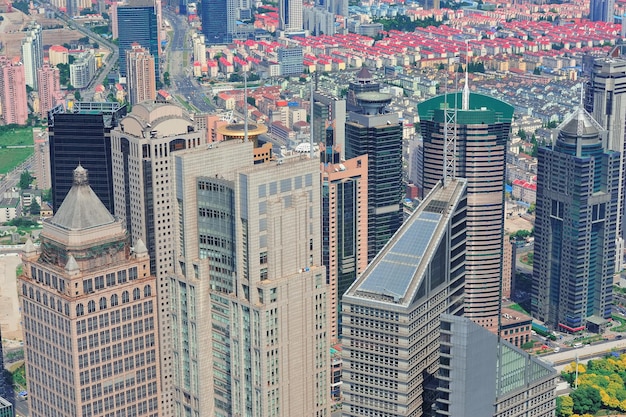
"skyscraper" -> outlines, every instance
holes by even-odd
[[[207,45],[224,44],[231,43],[236,32],[236,12],[234,0],[202,0],[201,5],[202,32],[204,34]]]
[[[349,83],[346,102],[348,111],[362,111],[357,101],[357,95],[364,92],[380,92],[380,83],[376,82],[373,76],[367,68],[367,67],[363,65],[355,77],[355,80]]]
[[[391,96],[372,91],[357,95],[358,104],[362,112],[349,112],[348,120],[345,125],[346,141],[345,158],[350,159],[367,154],[368,158],[368,260],[372,260],[400,226],[402,217],[400,202],[402,197],[402,127],[397,113],[388,113],[386,109],[391,101]]]
[[[62,101],[62,98],[60,88],[60,72],[58,68],[49,66],[48,64],[44,64],[38,71],[38,92],[40,103],[40,115],[42,119],[45,119],[49,110],[50,110]]]
[[[5,124],[14,124],[23,125],[27,123],[28,117],[28,104],[26,91],[25,74],[25,68],[18,58],[11,60],[4,56],[0,56],[0,109],[2,112],[2,118]]]
[[[343,370],[341,391],[343,399],[342,416],[347,417],[370,415],[393,416],[420,416],[429,411],[432,404],[425,392],[436,388],[436,376],[439,365],[440,327],[440,314],[445,313],[460,315],[463,310],[463,287],[465,271],[465,220],[467,201],[465,180],[459,179],[435,187],[401,227],[385,247],[358,278],[343,297],[342,313],[343,317],[342,348]]]
[[[133,105],[146,100],[155,100],[156,96],[155,69],[155,64],[154,57],[145,49],[136,43],[132,45],[132,49],[126,51],[127,69],[127,83],[130,101],[130,104]]]
[[[254,164],[252,142],[224,141],[210,146],[173,155],[172,178],[177,235],[173,239],[177,262],[170,284],[171,327],[175,413],[179,415],[244,416],[315,416],[329,414],[330,375],[326,285],[324,268],[321,264],[319,162],[306,158]]]
[[[42,28],[36,21],[32,21],[27,27],[25,33],[25,37],[22,41],[21,47],[22,51],[22,61],[24,65],[26,85],[35,90],[37,89],[37,70],[43,66],[43,57],[44,55],[42,37]]]
[[[278,0],[279,18],[279,30],[287,32],[301,32],[303,29],[303,4],[302,0]]]
[[[444,141],[455,138],[454,168],[456,177],[466,178],[468,182],[467,195],[467,240],[465,316],[485,327],[497,332],[501,297],[504,214],[504,192],[507,142],[513,113],[513,107],[499,100],[483,95],[470,93],[468,88],[463,94],[459,93],[437,96],[418,105],[423,143],[423,195],[427,195],[444,176]]]
[[[32,168],[37,184],[37,188],[44,190],[48,190],[52,188],[51,175],[50,157],[49,134],[47,130],[40,128],[33,128],[34,160],[34,165]]]
[[[532,314],[552,328],[570,332],[575,332],[590,327],[600,326],[611,316],[612,300],[612,282],[614,270],[616,225],[619,190],[620,154],[603,148],[602,127],[581,107],[566,118],[559,128],[558,137],[553,147],[539,148],[538,165],[532,303]]]
[[[74,172],[74,185],[54,217],[44,223],[40,254],[29,239],[23,250],[24,273],[18,278],[24,334],[26,371],[29,377],[29,408],[32,417],[101,415],[113,413],[159,416],[159,369],[157,362],[160,355],[156,324],[156,300],[157,288],[154,276],[150,275],[147,250],[140,240],[135,240],[132,250],[121,221],[114,218],[89,187],[86,170],[80,166]]]
[[[109,212],[116,214],[114,208],[111,147],[111,131],[126,114],[127,108],[116,102],[97,103],[93,102],[75,102],[71,110],[65,111],[61,105],[49,112],[48,119],[48,130],[50,149],[50,163],[53,211],[57,211],[72,186],[72,172],[79,163],[91,173],[90,185],[100,200],[105,206]]]
[[[126,60],[126,51],[131,50],[133,43],[137,43],[149,50],[155,61],[155,81],[159,80],[159,29],[157,14],[154,1],[150,0],[136,0],[127,5],[117,5],[117,13],[119,48],[119,62],[120,76],[127,77]]]
[[[345,159],[345,132],[346,110],[346,101],[322,92],[314,91],[314,102],[313,106],[311,124],[314,134],[314,143],[321,143],[326,141],[326,129],[329,125],[333,127],[335,145],[339,148],[341,158]]]
[[[464,317],[441,314],[441,354],[438,392],[441,394],[437,403],[436,416],[472,417],[479,416],[487,417],[526,416],[551,417],[555,415],[557,373],[555,369],[535,356],[519,349]]]
[[[624,210],[626,206],[626,195],[624,189],[626,185],[626,165],[623,160],[626,149],[625,137],[626,133],[624,121],[626,117],[626,59],[603,57],[594,59],[590,79],[587,85],[585,104],[586,109],[606,132],[604,143],[605,149],[621,153],[620,183],[618,203],[617,238],[616,272],[621,271],[623,264],[624,239],[626,232]]]
[[[364,155],[339,163],[338,151],[324,152],[332,146],[327,141],[326,148],[322,147],[322,155],[336,155],[338,158],[322,160],[322,262],[326,268],[329,291],[328,297],[331,341],[337,342],[341,329],[341,297],[367,265],[368,260],[367,255],[368,212],[367,208],[368,194],[368,156]],[[331,136],[334,130],[328,129]]]
[[[590,8],[589,19],[593,21],[598,21],[610,23],[614,23],[615,11],[615,0],[590,0]]]
[[[146,243],[151,259],[150,269],[157,278],[159,285],[159,327],[163,353],[161,363],[163,402],[162,415],[167,416],[173,412],[171,399],[172,367],[171,345],[172,335],[170,324],[169,274],[174,270],[174,229],[177,219],[171,215],[175,202],[172,195],[173,177],[171,161],[174,154],[207,146],[206,131],[198,129],[193,118],[180,107],[171,103],[145,101],[134,106],[131,113],[127,115],[111,133],[111,147],[115,214],[125,221],[128,234],[135,240],[140,239]]]

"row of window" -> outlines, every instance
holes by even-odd
[[[122,304],[130,303],[130,292],[125,290],[121,293]],[[96,305],[94,300],[90,300],[87,304],[87,313],[94,313],[96,310]],[[76,316],[83,316],[85,313],[83,302],[76,305]],[[119,305],[119,298],[117,294],[113,294],[110,298],[110,306],[114,307]],[[133,301],[141,300],[141,290],[138,288],[133,288]],[[103,310],[107,308],[107,298],[102,296],[99,300],[99,309]],[[145,297],[150,297],[152,294],[150,285],[145,285],[143,292]]]
[[[110,287],[130,281],[136,280],[138,277],[138,272],[137,267],[132,267],[127,270],[123,270],[117,271],[117,274],[114,272],[106,274],[106,283],[104,275],[93,278],[90,278],[83,280],[83,293],[91,293],[94,289],[97,290],[105,288],[105,282],[107,287]]]

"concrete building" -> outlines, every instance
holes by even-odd
[[[11,60],[4,56],[0,56],[0,109],[2,113],[2,118],[5,124],[14,124],[23,125],[27,123],[28,117],[28,103],[26,91],[25,72],[25,68],[18,59]]]
[[[36,180],[37,188],[44,190],[49,190],[52,186],[51,176],[50,153],[49,138],[48,131],[44,130],[41,128],[33,128],[34,160],[34,165],[32,168]]]
[[[622,156],[620,163],[620,181],[618,205],[617,236],[617,247],[619,256],[616,257],[616,272],[622,271],[623,263],[624,241],[626,237],[626,215],[625,217],[626,197],[624,190],[626,183],[626,166],[623,155],[626,151],[626,143],[624,139],[626,133],[626,129],[623,122],[626,117],[626,59],[602,57],[594,59],[589,82],[588,81],[585,102],[585,108],[607,133],[603,139],[605,149],[619,152]],[[592,1],[592,5],[596,2]]]
[[[201,0],[201,10],[202,30],[207,45],[226,44],[230,43],[236,36],[237,19],[236,8],[236,0]]]
[[[159,32],[160,28],[159,24],[158,9],[161,3],[150,0],[138,0],[128,4],[116,6],[116,13],[118,29],[119,51],[119,62],[120,76],[127,77],[126,62],[126,51],[132,49],[132,44],[137,43],[149,50],[155,61],[155,76],[158,81],[160,72],[159,55],[160,51],[159,38]]]
[[[135,43],[126,52],[127,74],[127,84],[130,103],[132,105],[148,100],[154,101],[156,99],[155,62],[154,58],[147,49],[142,48],[139,44]]]
[[[21,215],[21,202],[19,198],[2,198],[0,201],[0,222],[4,223],[12,220]]]
[[[193,151],[172,154],[171,174],[176,235],[172,237],[176,263],[169,277],[175,415],[209,415],[219,417],[243,415],[270,416],[312,416],[329,415],[330,371],[327,307],[328,302],[325,271],[321,261],[319,162],[304,157],[254,165],[252,142],[222,141]]]
[[[590,3],[589,19],[592,21],[597,21],[601,22],[614,23],[616,13],[614,0],[591,0]]]
[[[123,413],[158,417],[160,413],[160,393],[158,360],[160,356],[156,320],[157,280],[150,274],[147,250],[141,240],[135,240],[132,249],[121,221],[113,217],[89,187],[86,170],[80,166],[74,172],[74,184],[55,216],[45,222],[41,236],[41,253],[29,240],[24,247],[22,257],[24,268],[18,279],[23,324],[26,371],[29,378],[29,410],[32,417],[99,415]]]
[[[468,88],[463,94],[457,93],[438,96],[419,104],[418,109],[423,140],[423,195],[428,194],[444,175],[444,144],[447,130],[448,139],[456,141],[453,168],[456,176],[468,179],[467,238],[465,316],[493,331],[497,331],[501,301],[504,213],[504,198],[506,149],[514,107],[491,97],[471,93]],[[446,102],[448,108],[457,110],[443,111]]]
[[[332,125],[334,133],[334,143],[340,149],[340,158],[345,159],[345,132],[346,110],[346,100],[332,96],[323,92],[316,91],[314,94],[314,102],[312,114],[311,126],[314,136],[314,143],[323,143],[326,139],[326,128]]]
[[[63,98],[60,88],[60,72],[58,68],[52,67],[45,63],[38,71],[37,75],[38,79],[39,110],[41,118],[45,119],[49,110],[62,102]]]
[[[0,397],[0,417],[14,417],[14,411],[13,404],[9,401],[2,397]]]
[[[420,416],[430,412],[435,391],[440,352],[440,314],[445,313],[460,315],[463,310],[463,291],[465,271],[465,223],[467,200],[465,179],[449,180],[445,186],[439,184],[432,190],[342,298],[343,329],[341,342],[343,363],[342,390],[342,417],[377,415],[383,417]]]
[[[331,12],[321,7],[308,7],[304,9],[303,21],[304,29],[317,36],[322,34],[332,36],[336,34],[335,23],[335,15]]]
[[[146,243],[151,259],[150,270],[157,278],[159,285],[158,299],[159,303],[159,327],[162,344],[161,366],[163,399],[163,415],[171,415],[174,406],[171,400],[172,384],[172,334],[170,323],[169,274],[174,270],[174,229],[177,219],[171,215],[175,202],[172,193],[173,182],[172,157],[177,153],[207,147],[206,131],[197,128],[194,118],[174,103],[155,102],[138,103],[111,133],[112,171],[115,213],[126,222],[126,229],[133,240],[140,239]]]
[[[610,317],[613,304],[612,288],[616,250],[617,211],[619,194],[620,154],[604,148],[601,134],[603,129],[581,106],[559,126],[558,138],[553,146],[539,148],[538,167],[532,300],[532,315],[551,328],[568,332],[575,332],[588,328],[595,331],[602,328]]]
[[[62,106],[58,106],[48,114],[48,136],[50,157],[50,175],[52,190],[52,204],[55,211],[59,208],[72,186],[72,173],[75,167],[80,164],[91,173],[90,185],[100,200],[110,212],[116,215],[113,194],[113,183],[111,147],[111,130],[117,126],[122,118],[126,115],[127,107],[115,102],[75,102],[70,110],[65,110]]]
[[[372,260],[382,249],[387,242],[400,226],[402,219],[401,199],[403,194],[402,177],[402,127],[397,113],[387,113],[387,107],[391,102],[391,95],[373,91],[363,93],[357,94],[357,105],[361,110],[357,112],[349,112],[345,127],[346,137],[346,143],[345,158],[350,159],[367,154],[369,159],[368,168],[368,260]]]
[[[517,348],[464,317],[441,314],[441,340],[439,397],[435,413],[437,417],[453,416],[458,417],[472,417],[476,416],[491,417],[524,416],[551,417],[555,415],[557,371],[546,363]]]
[[[286,48],[278,48],[278,61],[280,65],[280,76],[292,76],[301,75],[303,72],[303,47],[290,47]]]
[[[301,32],[303,29],[303,0],[278,0],[279,26],[279,30],[289,33],[290,32]]]
[[[25,76],[26,84],[34,90],[37,90],[37,70],[43,66],[43,60],[44,56],[42,36],[42,27],[35,21],[31,21],[25,30],[25,37],[21,42],[22,60],[25,71]]]
[[[92,51],[87,51],[79,54],[70,66],[70,82],[74,88],[78,88],[79,89],[88,87],[92,79],[95,75],[96,67],[95,57]]]
[[[337,342],[341,331],[341,298],[367,265],[367,256],[368,212],[367,208],[368,194],[368,155],[363,156],[340,162],[322,160],[322,260],[327,272],[329,316],[330,322],[330,336],[332,343]],[[325,153],[323,148],[321,154]]]
[[[69,50],[61,45],[52,45],[48,50],[48,61],[50,66],[55,67],[59,64],[69,64]]]
[[[509,240],[509,235],[503,235],[503,247],[502,270],[502,299],[510,299],[512,295],[512,286],[513,278],[516,272],[514,252],[513,249],[514,243]]]

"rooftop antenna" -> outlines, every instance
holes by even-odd
[[[248,101],[247,80],[247,71],[244,71],[244,143],[248,143],[248,107],[247,109]]]
[[[463,88],[462,99],[462,110],[469,110],[469,101],[470,95],[468,78],[469,60],[469,40],[466,40],[466,59],[465,80],[465,84]]]
[[[446,73],[445,82],[446,83],[444,97],[444,147],[443,152],[444,156],[443,167],[443,183],[445,187],[448,183],[456,177],[456,123],[457,117],[456,92],[455,95],[455,108],[451,110],[448,105],[448,73]]]
[[[310,76],[311,79],[310,84],[310,136],[309,140],[310,148],[310,158],[313,159],[314,155],[313,149],[314,137],[314,84],[315,80],[312,74]]]
[[[577,124],[577,137],[580,138],[582,137],[584,128],[584,124],[582,118],[583,117],[578,117]],[[581,112],[584,110],[584,85],[581,81],[579,109],[578,111]]]

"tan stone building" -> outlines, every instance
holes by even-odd
[[[34,417],[49,417],[143,415],[156,417],[160,415],[159,350],[157,323],[156,280],[150,274],[148,253],[142,241],[137,239],[134,248],[130,246],[123,223],[112,216],[88,185],[87,171],[79,166],[74,172],[74,185],[54,217],[46,221],[41,236],[41,251],[37,250],[30,240],[25,246],[23,254],[24,272],[18,279],[22,310],[26,365],[29,387],[30,414]]]
[[[156,95],[155,60],[149,50],[142,48],[139,44],[134,43],[131,49],[126,51],[127,84],[130,102],[133,105],[148,100],[155,100]]]

